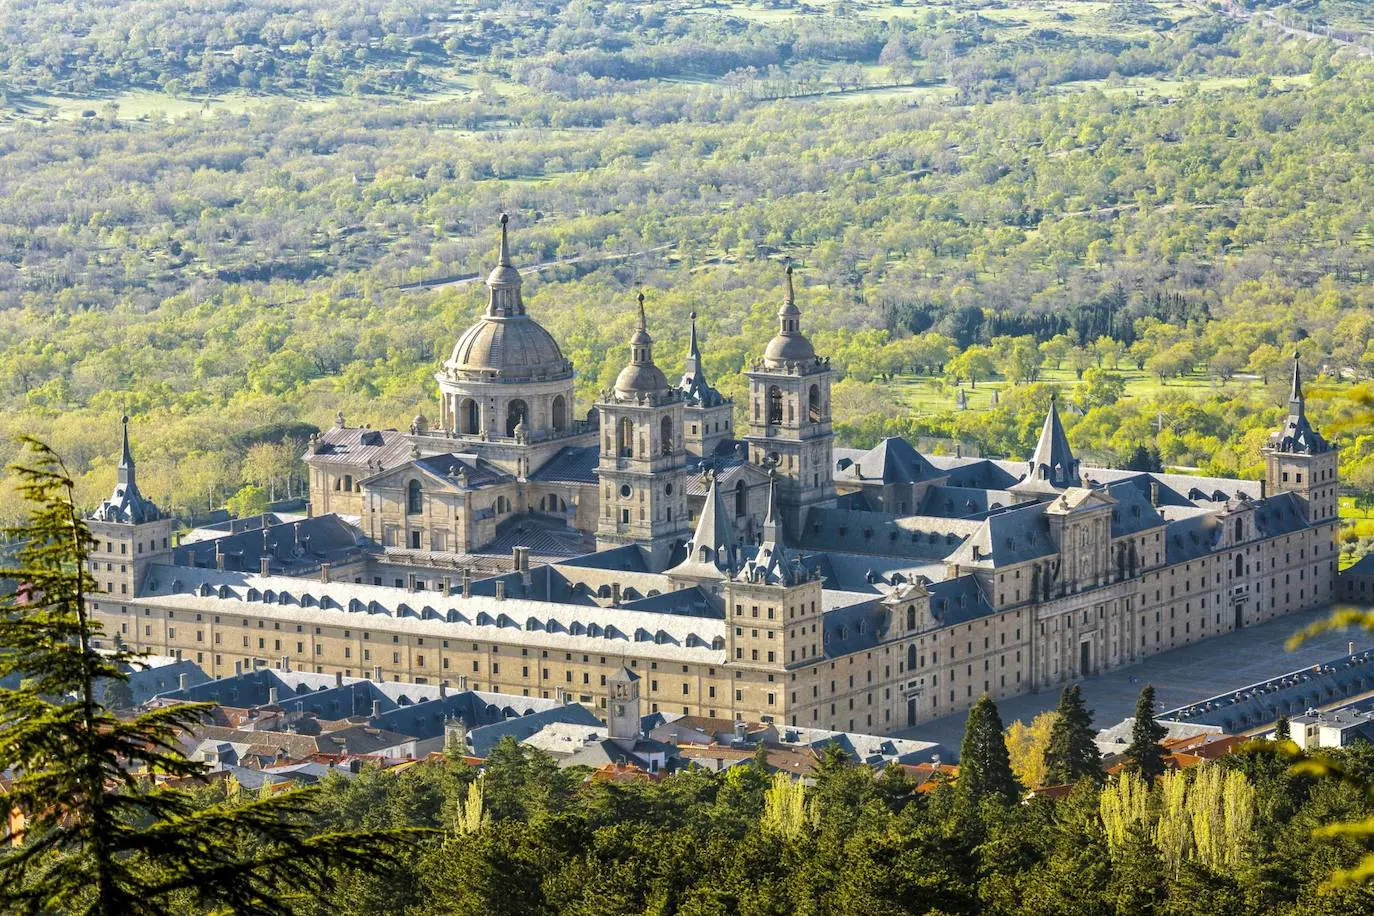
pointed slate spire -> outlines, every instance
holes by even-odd
[[[1291,389],[1289,401],[1290,413],[1300,414],[1304,413],[1304,397],[1302,389],[1299,353],[1294,352],[1292,359],[1293,363]]]
[[[117,470],[117,478],[119,483],[126,486],[134,485],[135,475],[135,465],[131,452],[129,433],[129,418],[127,414],[122,417],[122,454]]]
[[[734,575],[738,569],[739,555],[722,493],[715,472],[710,470],[708,491],[686,558],[668,573],[678,575],[717,579]]]
[[[690,314],[690,328],[689,349],[679,387],[689,401],[704,407],[712,407],[723,403],[724,399],[718,390],[712,388],[705,374],[704,363],[700,349],[696,320],[698,314],[694,310]]]
[[[762,540],[754,557],[742,570],[738,577],[751,582],[778,585],[794,585],[802,581],[806,572],[784,542],[782,521],[778,517],[777,478],[776,472],[770,471],[768,503],[763,525]]]
[[[1079,461],[1074,457],[1057,410],[1057,394],[1051,394],[1051,403],[1036,448],[1028,465],[1028,473],[1023,483],[1062,489],[1079,484],[1078,469]]]
[[[121,418],[122,428],[122,448],[120,460],[117,467],[117,483],[111,496],[100,504],[92,517],[99,521],[139,524],[159,519],[162,513],[153,503],[143,497],[136,484],[136,467],[132,454],[129,435],[129,417],[125,415]]]
[[[489,275],[486,282],[489,293],[487,315],[491,317],[512,317],[525,314],[520,289],[522,280],[518,271],[513,267],[510,254],[508,234],[509,215],[503,213],[500,218],[500,239],[498,251],[498,262]]]
[[[1294,453],[1316,454],[1328,451],[1330,447],[1319,432],[1312,426],[1305,414],[1305,398],[1302,390],[1299,354],[1295,352],[1293,356],[1293,366],[1291,387],[1289,401],[1289,414],[1285,421],[1283,429],[1271,436],[1271,447],[1283,452]]]

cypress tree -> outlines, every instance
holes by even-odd
[[[989,797],[1004,804],[1013,804],[1019,800],[1021,789],[1012,772],[999,712],[991,698],[985,692],[970,710],[961,746],[957,786],[960,797],[975,803]]]
[[[1085,708],[1078,684],[1063,689],[1045,753],[1046,784],[1070,784],[1087,777],[1099,784],[1103,778],[1100,752],[1094,740],[1095,734],[1092,728],[1092,712]]]
[[[1147,684],[1141,692],[1137,702],[1131,742],[1125,752],[1129,768],[1138,773],[1150,783],[1164,773],[1164,750],[1159,742],[1167,733],[1167,729],[1155,722],[1155,694],[1153,686]]]
[[[1275,733],[1274,737],[1276,741],[1291,741],[1291,729],[1290,722],[1287,716],[1281,714],[1278,718],[1275,725]]]
[[[197,726],[209,704],[182,704],[121,719],[101,705],[97,683],[127,684],[127,665],[137,656],[122,649],[97,651],[101,629],[87,609],[89,531],[74,505],[72,481],[56,454],[35,439],[20,437],[33,456],[32,465],[10,467],[32,511],[27,523],[4,532],[19,545],[14,568],[0,569],[0,578],[19,584],[0,599],[0,679],[21,680],[17,688],[0,688],[0,770],[14,774],[6,803],[24,813],[25,823],[0,822],[0,900],[15,911],[108,914],[166,913],[176,909],[287,913],[289,895],[327,896],[336,869],[371,870],[398,860],[401,845],[414,831],[312,835],[313,788],[243,802],[206,804],[191,792],[154,784],[145,774],[194,778],[205,766],[184,757],[177,747],[177,731]]]

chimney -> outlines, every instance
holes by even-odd
[[[460,691],[466,691],[468,688],[468,675],[460,675],[458,678],[458,686]]]
[[[438,690],[439,698],[442,699],[446,698],[447,694],[447,683],[442,681],[439,685]]]
[[[1267,484],[1267,479],[1262,477],[1259,481],[1259,498],[1262,500],[1266,498]]]
[[[499,601],[505,599],[505,581],[502,579],[497,579],[495,583],[495,598]]]
[[[290,672],[291,669],[290,664],[290,656],[282,656],[280,668],[283,672]]]
[[[469,571],[464,571],[461,582],[462,592],[462,597],[466,599],[471,597],[471,591],[472,579]]]
[[[373,670],[373,681],[380,683],[383,679],[381,665],[374,665]]]
[[[1160,484],[1156,481],[1151,481],[1150,486],[1150,500],[1152,506],[1157,507],[1160,505]]]
[[[955,458],[962,458],[962,444],[956,441],[955,446]]]
[[[736,743],[743,744],[747,742],[747,726],[744,721],[739,720],[734,723],[734,736]]]
[[[522,548],[518,546],[512,548],[512,569],[518,571],[521,567],[521,560]]]
[[[265,556],[260,557],[260,575],[267,576],[270,574],[270,557],[263,555]]]
[[[611,589],[611,607],[619,607],[621,600],[621,584],[617,582],[612,584]]]
[[[269,688],[268,693],[268,705],[277,705],[279,701],[279,691],[277,687],[274,686]]]
[[[336,671],[335,676],[335,687],[341,687],[343,683],[343,675],[341,671]]]
[[[976,545],[972,545],[972,556],[973,560],[977,561],[981,560],[981,548]]]
[[[412,593],[416,591],[416,586],[417,578],[416,574],[412,572],[407,574],[407,591]]]
[[[175,649],[173,653],[174,657],[177,661],[182,661],[182,649]]]
[[[183,673],[178,676],[178,690],[184,691],[188,689],[189,685],[189,676],[187,673]]]
[[[522,572],[528,572],[529,568],[529,558],[530,548],[527,546],[520,548],[520,558],[519,567]]]
[[[215,558],[216,570],[223,571],[225,567],[225,557],[220,546],[217,542],[216,547]]]
[[[320,582],[327,584],[330,582],[330,564],[326,562],[321,564],[320,569]]]
[[[451,595],[452,589],[452,578],[448,576],[444,576],[441,581],[442,583],[442,591],[445,596]]]
[[[234,665],[235,669],[235,675],[237,676],[242,674],[242,668],[243,664],[242,661],[235,661]]]
[[[381,701],[375,698],[372,702],[372,710],[371,717],[375,719],[381,715]]]
[[[313,518],[313,502],[307,502],[306,507],[306,515],[307,519]]]
[[[560,704],[565,704],[568,702],[566,689],[559,687],[555,689],[555,701]]]

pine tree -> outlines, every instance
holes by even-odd
[[[1100,754],[1092,727],[1092,714],[1083,704],[1080,687],[1076,685],[1063,689],[1045,753],[1046,784],[1069,784],[1088,777],[1099,784],[1104,778]]]
[[[1289,718],[1285,715],[1280,715],[1276,721],[1274,737],[1275,741],[1291,741],[1291,728]]]
[[[1005,804],[1012,804],[1019,800],[1021,789],[1012,772],[1000,715],[994,702],[986,693],[970,709],[961,746],[957,787],[961,798],[976,803],[988,797]]]
[[[329,891],[331,867],[369,869],[391,861],[412,832],[311,835],[312,790],[282,793],[269,798],[206,805],[191,792],[154,785],[143,773],[187,778],[203,773],[204,765],[187,759],[177,750],[176,732],[198,724],[207,704],[174,705],[121,720],[99,703],[97,682],[127,683],[126,668],[136,656],[121,649],[103,652],[94,648],[102,629],[89,615],[86,600],[91,535],[74,505],[72,481],[56,454],[37,440],[24,437],[33,465],[10,467],[32,511],[27,523],[5,532],[19,547],[14,568],[0,569],[0,578],[21,584],[0,600],[0,675],[23,678],[17,689],[0,689],[0,770],[14,774],[7,802],[26,816],[20,833],[8,819],[0,829],[0,898],[14,911],[113,914],[165,913],[176,907],[276,913],[289,911],[288,894],[324,895]]]
[[[1125,752],[1128,766],[1151,783],[1164,772],[1164,750],[1159,742],[1167,733],[1167,729],[1155,722],[1155,694],[1153,686],[1147,684],[1140,693],[1137,703],[1131,741]]]

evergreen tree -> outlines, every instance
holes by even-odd
[[[1013,804],[1020,798],[1021,788],[1012,773],[1009,756],[1004,738],[1002,721],[994,701],[985,692],[970,710],[961,746],[957,787],[960,797],[976,803],[988,797],[1005,804]]]
[[[1291,731],[1290,722],[1287,716],[1281,714],[1276,721],[1274,737],[1276,741],[1291,741]]]
[[[0,677],[23,678],[17,689],[0,689],[0,771],[13,774],[7,802],[26,816],[22,828],[8,818],[0,830],[0,896],[13,911],[115,914],[164,913],[176,909],[287,912],[291,894],[327,895],[335,869],[366,869],[394,860],[407,831],[364,834],[327,833],[312,836],[312,789],[236,803],[206,804],[189,791],[152,785],[140,772],[187,778],[202,773],[204,765],[185,758],[176,747],[177,730],[196,726],[207,707],[204,703],[166,707],[122,720],[99,704],[96,682],[126,683],[131,652],[96,650],[101,628],[89,615],[86,600],[91,534],[73,504],[73,482],[55,453],[37,440],[23,437],[34,463],[10,468],[32,511],[26,524],[5,531],[19,546],[15,567],[0,570],[0,578],[21,584],[0,599]]]
[[[1094,740],[1095,734],[1092,728],[1092,714],[1083,704],[1080,687],[1075,685],[1063,689],[1050,735],[1049,743],[1045,751],[1046,784],[1069,784],[1087,777],[1100,784],[1104,776],[1100,752]]]
[[[1151,783],[1164,772],[1164,750],[1159,742],[1167,733],[1167,729],[1155,722],[1155,694],[1153,686],[1147,684],[1140,693],[1137,703],[1131,741],[1125,752],[1129,767]]]

